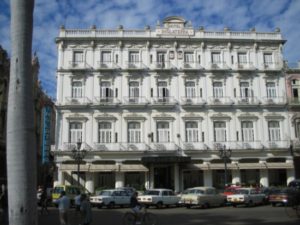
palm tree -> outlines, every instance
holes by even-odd
[[[33,16],[34,0],[11,0],[11,54],[10,77],[8,103],[7,130],[7,172],[9,215],[9,223],[13,225],[37,225],[36,189],[36,149],[34,143],[34,115],[33,92],[33,85],[31,59],[32,45]]]

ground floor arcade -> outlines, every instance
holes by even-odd
[[[202,186],[213,186],[220,189],[224,187],[225,179],[225,175],[224,164],[218,163],[192,163],[153,163],[143,164],[139,163],[131,164],[124,164],[120,163],[110,164],[85,164],[80,166],[80,185],[88,191],[92,193],[98,188],[111,188],[129,186],[134,187],[139,190],[151,188],[170,188],[176,191],[181,191],[189,187]],[[295,178],[295,172],[292,162],[270,162],[248,163],[238,163],[232,162],[227,164],[227,183],[250,185],[262,185],[266,187],[271,186],[286,186],[289,182]],[[73,164],[58,164],[58,169],[55,184],[72,184],[77,185],[77,166]]]

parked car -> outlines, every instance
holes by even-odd
[[[289,197],[290,196],[295,194],[295,190],[291,188],[285,188],[283,189],[279,189],[275,192],[270,195],[269,197],[269,201],[274,207],[278,205],[283,205],[287,204]]]
[[[121,207],[130,205],[130,199],[132,195],[126,191],[125,190],[113,189],[109,189],[105,190],[102,190],[98,195],[90,197],[90,204],[91,202],[92,206],[96,206],[99,208],[100,208],[104,206],[108,208],[114,208],[115,206],[119,206]]]
[[[143,204],[147,206],[145,207],[151,206],[155,206],[158,208],[162,208],[163,206],[178,205],[178,203],[180,199],[180,197],[176,196],[172,190],[170,189],[148,189],[150,190],[146,190],[143,195],[139,196],[138,197],[138,201]]]
[[[242,187],[240,186],[230,186],[226,187],[222,194],[227,197],[229,195],[231,195],[235,193],[235,191],[239,189],[240,188]]]
[[[264,187],[260,189],[261,192],[265,194],[264,204],[269,204],[270,202],[270,196],[275,193],[277,193],[282,189],[275,187]]]
[[[223,206],[225,203],[225,199],[224,195],[217,193],[216,189],[213,187],[197,187],[189,189],[187,193],[182,195],[181,198],[181,202],[188,208],[190,208],[194,206],[199,206],[204,208],[208,208],[214,206]]]
[[[298,179],[291,181],[288,185],[288,187],[293,188],[300,190],[300,179]]]
[[[242,205],[251,206],[260,204],[264,204],[265,194],[261,193],[258,189],[252,188],[241,188],[237,190],[236,189],[235,194],[227,196],[227,201],[234,207],[236,207],[238,205]]]
[[[79,192],[81,192],[81,190],[78,186],[68,185],[58,185],[54,187],[52,191],[52,202],[56,205],[54,202],[59,198],[62,191],[64,191],[66,192],[66,196],[68,196],[70,200],[71,206],[74,206],[74,199],[76,195],[78,195]]]

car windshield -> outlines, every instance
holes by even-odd
[[[111,196],[111,191],[103,191],[99,192],[99,195],[104,196]]]
[[[204,194],[204,191],[202,190],[196,189],[192,189],[194,190],[190,190],[189,193],[190,194]]]
[[[147,190],[149,191],[145,191],[145,195],[159,195],[159,191],[151,190]]]
[[[234,193],[235,194],[249,194],[249,190],[245,189],[237,189],[239,190],[235,190]]]
[[[53,191],[53,193],[58,194],[59,194],[64,190],[63,187],[55,187]]]

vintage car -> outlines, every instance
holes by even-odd
[[[186,206],[188,208],[190,208],[194,206],[198,206],[204,208],[206,208],[218,206],[223,206],[225,203],[225,199],[224,195],[218,194],[215,188],[213,187],[193,187],[195,188],[190,188],[187,192],[181,196],[181,200],[182,204]]]
[[[161,208],[164,206],[168,206],[175,205],[177,206],[180,199],[180,197],[176,196],[172,190],[168,189],[148,189],[150,190],[146,190],[143,195],[137,197],[139,202],[147,207],[150,206],[156,206],[157,208]]]
[[[274,207],[278,205],[284,205],[288,203],[289,197],[294,196],[296,192],[293,188],[285,188],[281,189],[277,189],[277,191],[273,193],[269,196],[269,201]]]
[[[103,190],[98,193],[98,195],[90,197],[90,204],[91,202],[92,206],[96,206],[99,208],[103,207],[104,206],[108,208],[113,208],[116,206],[121,206],[121,207],[130,205],[130,202],[131,194],[126,191],[127,190],[113,189],[106,189],[108,190]]]
[[[259,189],[253,188],[240,188],[235,191],[235,194],[229,195],[227,197],[227,202],[228,202],[234,207],[236,207],[238,205],[252,206],[255,205],[264,204],[265,196],[266,195],[258,190]]]

